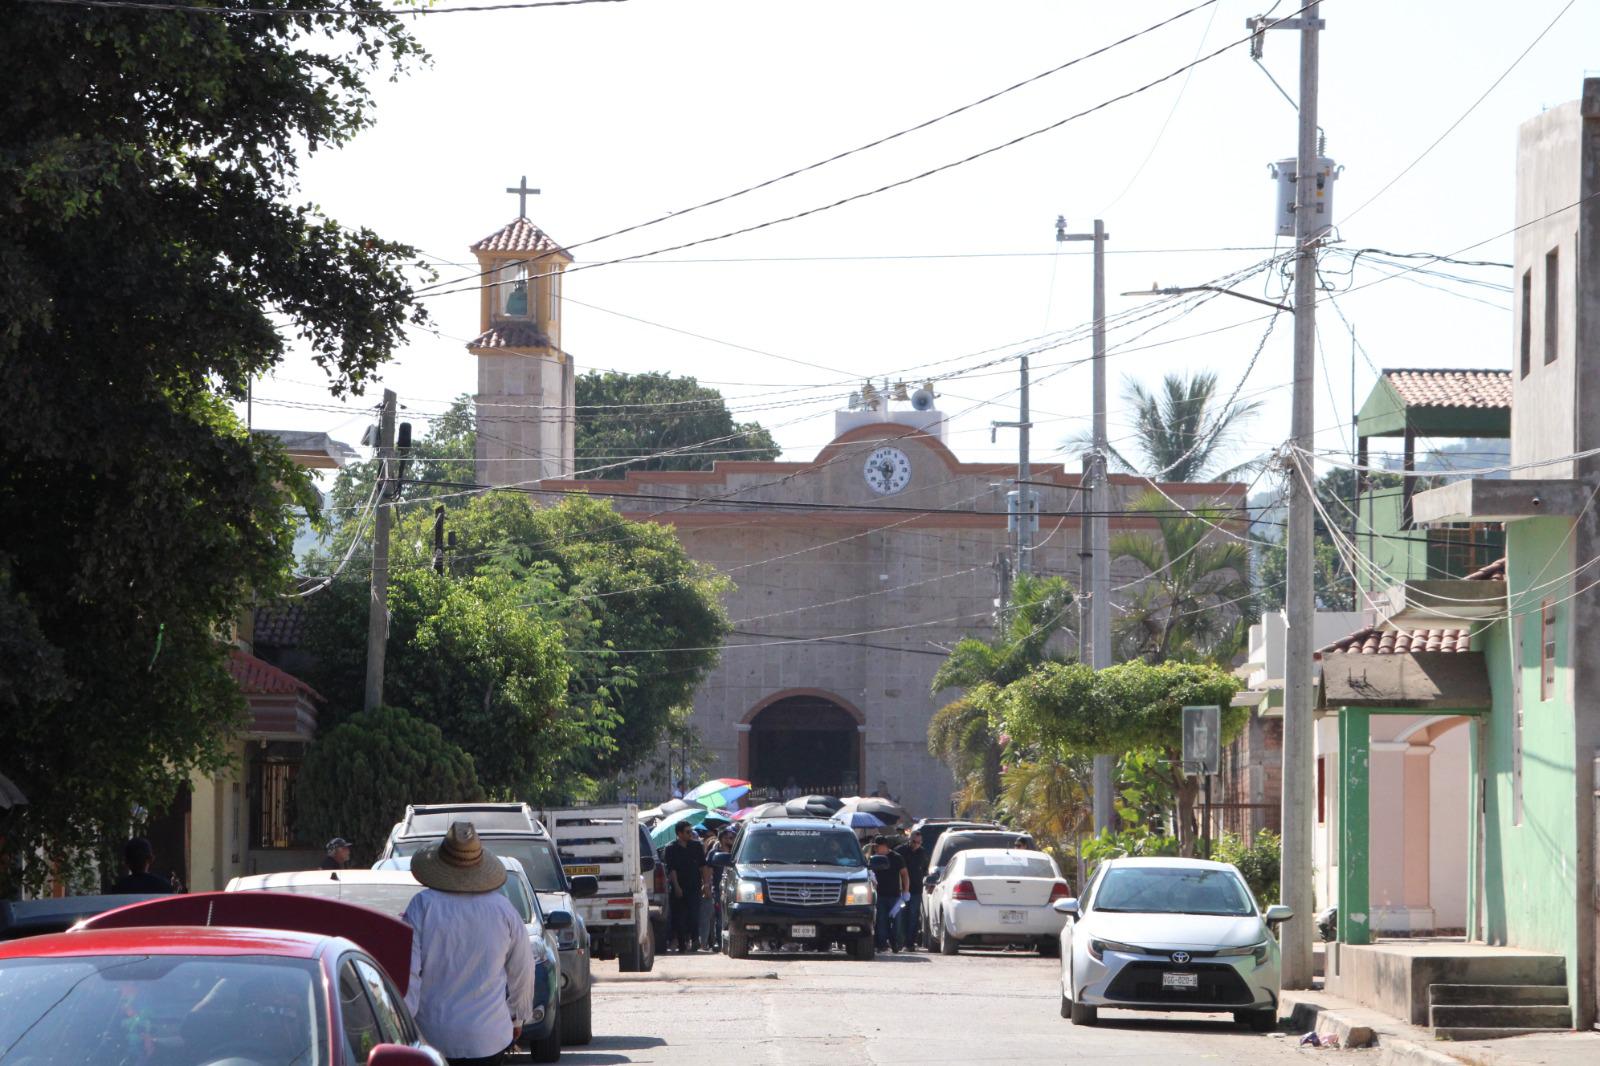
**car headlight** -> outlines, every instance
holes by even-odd
[[[873,885],[869,882],[864,881],[852,883],[847,886],[846,905],[870,905],[874,902],[873,897]]]
[[[1091,938],[1088,944],[1088,952],[1095,960],[1102,960],[1106,951],[1118,952],[1132,954],[1149,954],[1144,948],[1114,941]]]
[[[1264,965],[1267,960],[1271,943],[1270,937],[1256,944],[1237,947],[1220,949],[1215,953],[1219,956],[1234,957],[1248,955],[1254,956],[1255,966]]]
[[[764,892],[762,884],[759,880],[742,879],[737,883],[736,894],[736,901],[742,903],[764,903]]]

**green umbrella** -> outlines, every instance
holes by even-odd
[[[702,823],[710,812],[702,808],[693,808],[676,812],[662,819],[651,831],[651,841],[659,848],[675,840],[677,824],[696,826]]]

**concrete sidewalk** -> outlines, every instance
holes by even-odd
[[[1297,1037],[1307,1032],[1339,1035],[1341,1047],[1372,1047],[1377,1054],[1376,1066],[1541,1066],[1593,1066],[1600,1061],[1600,1032],[1574,1032],[1514,1037],[1490,1041],[1460,1042],[1436,1040],[1428,1029],[1410,1025],[1392,1016],[1317,989],[1282,992],[1282,1013],[1289,1016],[1289,1029]]]

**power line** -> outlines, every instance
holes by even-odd
[[[372,8],[327,7],[313,8],[229,7],[130,0],[28,0],[33,3],[59,6],[189,13],[223,16],[239,15],[258,16],[296,16],[327,15],[361,19],[385,19],[414,16],[564,7],[603,3],[608,4],[623,3],[629,0],[524,0],[517,2],[454,7]]]

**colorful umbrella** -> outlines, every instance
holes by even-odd
[[[675,828],[678,824],[686,823],[692,826],[700,825],[710,812],[702,808],[691,808],[672,813],[661,820],[651,831],[651,841],[658,847],[663,847],[674,840],[676,836]]]
[[[739,799],[749,792],[751,788],[750,782],[738,779],[723,778],[708,780],[685,794],[685,799],[708,808],[723,808],[730,807]]]
[[[886,823],[881,819],[869,813],[862,811],[846,811],[842,810],[834,815],[832,820],[840,822],[854,829],[872,829],[883,828]]]

